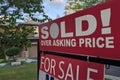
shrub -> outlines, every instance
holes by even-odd
[[[5,52],[6,55],[13,58],[14,61],[16,61],[16,60],[15,56],[19,54],[21,50],[19,47],[13,47],[6,49]]]
[[[0,59],[4,59],[5,57],[3,49],[0,48]]]
[[[12,47],[10,48],[9,48],[5,50],[5,54],[8,56],[14,56],[19,54],[21,50],[19,49],[21,48],[16,47]]]

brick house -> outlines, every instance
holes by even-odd
[[[29,34],[29,36],[27,38],[32,42],[32,46],[27,48],[28,51],[26,52],[27,51],[22,51],[20,55],[19,56],[19,57],[24,58],[37,58],[38,49],[37,51],[38,47],[38,41],[39,37],[38,26],[41,24],[36,22],[31,21],[29,22],[23,23],[19,23],[22,24],[27,25],[28,28],[35,27],[35,32],[38,34]]]
[[[27,25],[28,28],[35,27],[36,30],[34,31],[38,34],[29,34],[29,36],[27,37],[31,42],[32,40],[32,46],[27,48],[28,51],[26,53],[24,50],[20,53],[21,54],[17,56],[20,58],[36,58],[37,56],[37,51],[38,45],[37,47],[38,43],[38,37],[39,39],[38,29],[38,25],[41,23],[33,22],[27,22],[23,23],[16,23],[19,25],[20,24]],[[3,32],[2,28],[1,30],[0,28],[0,32]]]

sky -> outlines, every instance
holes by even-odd
[[[68,0],[51,0],[53,1],[47,0],[43,0],[43,4],[45,13],[53,20],[57,18],[57,16],[62,17],[64,16],[64,8],[66,4],[66,1]],[[36,13],[34,17],[39,18],[40,17],[41,18],[40,14],[38,13]],[[17,22],[25,22],[23,20],[17,19]],[[28,14],[24,14],[24,18],[26,15]],[[38,17],[38,15],[39,15],[39,16]]]
[[[63,17],[64,15],[64,8],[66,4],[66,1],[68,0],[51,0],[53,1],[47,0],[43,0],[43,6],[46,8],[44,10],[47,15],[54,20],[55,18],[56,20],[57,16]]]

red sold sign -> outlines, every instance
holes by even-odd
[[[69,15],[47,23],[40,25],[40,49],[43,50],[58,52],[62,52],[74,54],[79,54],[86,55],[103,57],[105,58],[120,59],[120,37],[120,10],[119,12],[120,6],[120,0],[111,0],[111,1],[99,5],[76,13],[74,14]]]
[[[57,56],[49,55],[45,54],[41,54],[40,61],[39,79],[40,80],[104,80],[104,66],[105,65],[101,64],[90,62],[89,63],[85,61],[82,61],[74,59],[68,58]]]

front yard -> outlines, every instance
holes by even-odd
[[[18,66],[14,66],[12,67],[13,66],[4,67],[0,67],[0,80],[37,80],[37,63],[35,62],[33,63],[31,63]]]
[[[32,62],[32,63],[20,65],[18,66],[14,66],[0,67],[0,80],[37,80],[37,63],[36,62]],[[111,79],[105,78],[105,80],[113,80]]]

